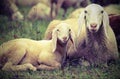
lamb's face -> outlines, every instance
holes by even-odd
[[[62,43],[67,43],[68,39],[69,41],[70,35],[71,29],[70,29],[68,24],[64,23],[60,23],[58,26],[57,31],[58,36],[57,39]]]
[[[89,7],[86,7],[84,12],[85,14],[85,21],[87,25],[87,29],[88,28],[90,32],[97,32],[99,29],[102,23],[103,19],[103,13],[104,11],[102,7],[98,5],[94,4],[91,5],[87,6]]]

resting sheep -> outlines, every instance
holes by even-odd
[[[42,3],[38,3],[37,5],[33,6],[31,10],[29,12],[27,16],[27,20],[31,20],[32,21],[40,19],[50,20],[50,16],[49,15],[50,11],[50,7]]]
[[[75,46],[76,44],[77,51],[73,50],[73,46],[72,43],[68,42],[68,46],[67,54],[69,57],[70,58],[76,58],[81,57],[88,61],[90,64],[91,65],[98,65],[107,64],[108,61],[113,59],[114,60],[118,59],[118,51],[115,37],[114,33],[109,24],[109,19],[107,14],[102,7],[96,4],[90,4],[92,5],[88,5],[83,12],[81,12],[79,19],[79,24],[77,24],[77,20],[70,19],[63,21],[63,22],[67,23],[71,25],[74,24],[74,25],[75,26],[70,28],[75,32],[76,37],[77,36],[75,40],[76,40]],[[60,23],[61,21],[56,21],[56,23],[53,22],[53,26],[51,22],[49,28],[46,32],[45,35],[45,39],[49,39],[50,37],[50,34],[48,34],[50,32],[54,25]],[[47,36],[48,35],[49,35],[49,37]]]
[[[8,17],[14,21],[17,20],[23,20],[24,18],[24,17],[20,11],[19,10],[15,3],[11,0],[2,0],[2,2],[0,4],[0,11],[1,9],[0,14],[8,16]]]
[[[83,57],[92,65],[99,65],[103,64],[107,65],[107,64],[110,60],[114,60],[118,59],[118,50],[116,42],[116,39],[113,31],[111,27],[110,27],[108,15],[103,8],[103,7],[100,6],[96,4],[92,4],[88,6],[87,6],[84,11],[80,14],[79,21],[79,27],[78,34],[77,39],[78,37],[77,42],[78,54],[82,57]],[[81,37],[83,34],[82,30],[83,32],[84,30],[84,37]],[[81,47],[85,49],[81,50]]]
[[[69,39],[74,43],[74,34],[71,29],[70,29],[68,24],[64,23],[60,23],[60,24],[56,26],[56,27],[53,31],[52,35],[52,39],[50,40],[43,40],[39,41],[28,39],[22,39],[24,38],[12,40],[2,44],[0,47],[0,65],[2,68],[2,70],[7,70],[7,71],[11,70],[13,71],[22,70],[26,70],[28,69],[36,71],[34,70],[39,69],[44,69],[48,70],[60,68],[63,64],[66,58],[66,45]]]
[[[33,6],[39,3],[42,3],[46,5],[50,6],[50,4],[49,0],[11,0],[14,1],[15,4],[19,6]]]

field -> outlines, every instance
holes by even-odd
[[[0,79],[120,79],[120,58],[117,62],[117,64],[112,64],[108,67],[107,68],[103,67],[83,67],[78,64],[74,64],[71,60],[71,63],[67,63],[64,69],[53,70],[49,71],[44,70],[34,71],[29,71],[31,70],[25,71],[20,71],[12,72],[8,71],[10,72],[0,70]],[[1,44],[6,41],[17,38],[28,38],[37,40],[41,40],[43,37],[46,29],[50,21],[42,20],[38,20],[33,22],[27,21],[11,21],[5,16],[0,15],[0,44]],[[30,8],[28,7],[20,7],[20,11],[26,15]],[[62,9],[61,12],[57,18],[59,19],[63,18],[61,17],[62,13]],[[67,14],[68,15],[73,9],[71,8]],[[64,17],[63,19],[65,19]]]

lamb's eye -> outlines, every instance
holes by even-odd
[[[59,29],[56,30],[59,32]]]
[[[87,13],[86,9],[84,12]]]
[[[102,14],[104,11],[101,11]]]
[[[69,29],[69,33],[71,30],[72,29]]]

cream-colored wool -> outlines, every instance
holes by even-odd
[[[70,14],[68,17],[69,18],[77,18],[78,20],[80,13],[85,9],[83,8],[79,8],[77,9],[76,9],[71,13]]]

